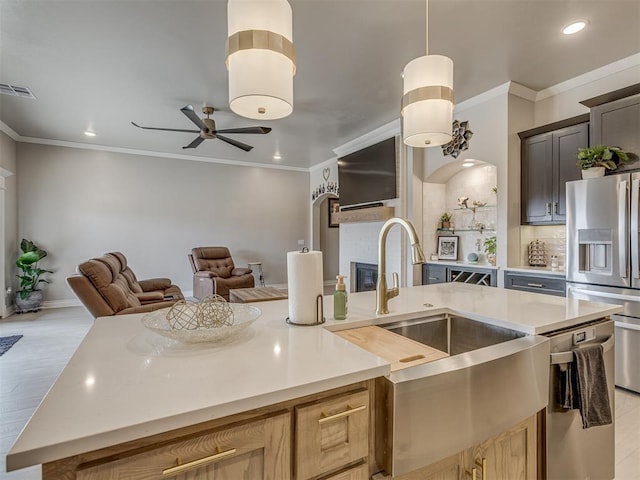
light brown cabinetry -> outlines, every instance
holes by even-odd
[[[77,480],[108,480],[125,479],[148,480],[161,478],[186,480],[191,479],[238,479],[242,478],[259,479],[281,479],[286,480],[290,478],[290,414],[286,412],[281,414],[234,427],[172,443],[142,453],[89,468],[80,467],[77,473]]]
[[[535,480],[537,476],[537,429],[536,416],[534,415],[502,433],[468,449],[428,466],[407,474],[393,478],[393,480]]]
[[[304,480],[309,478],[327,480],[367,480],[375,469],[370,441],[373,422],[370,405],[373,394],[373,381],[364,381],[350,385],[187,427],[80,454],[42,465],[43,480],[147,480],[156,479],[191,480],[235,480],[239,479]]]
[[[296,422],[295,435],[296,451],[295,458],[296,480],[305,480],[325,474],[360,460],[366,459],[369,447],[369,391],[364,390],[295,407]]]
[[[484,479],[535,480],[537,473],[536,416],[533,416],[495,437],[490,439],[463,452],[463,459],[465,470],[473,479],[475,474],[476,480]]]

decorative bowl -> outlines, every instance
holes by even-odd
[[[262,313],[260,309],[251,305],[232,303],[227,304],[233,310],[234,321],[233,325],[207,328],[187,329],[172,329],[167,318],[169,308],[153,311],[143,316],[141,320],[143,325],[148,329],[160,335],[176,340],[187,343],[191,343],[218,342],[239,334],[252,324]]]

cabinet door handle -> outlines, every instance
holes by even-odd
[[[483,457],[481,463],[482,469],[481,480],[486,480],[486,465],[487,461],[486,458]]]
[[[367,406],[362,404],[361,406],[350,408],[342,412],[332,415],[324,417],[318,419],[318,423],[321,424],[334,420],[345,417],[360,411],[366,410]]]
[[[553,213],[554,215],[558,215],[558,202],[553,202]]]
[[[228,450],[221,452],[189,462],[182,464],[180,463],[180,459],[176,460],[177,465],[173,467],[168,468],[162,471],[162,476],[174,475],[182,472],[188,470],[214,462],[222,459],[236,453],[236,449],[233,448]]]
[[[544,288],[545,286],[545,285],[537,283],[527,283],[527,286],[535,288]]]
[[[546,208],[546,215],[549,216],[551,215],[551,202],[548,202],[545,204]]]

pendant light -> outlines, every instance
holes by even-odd
[[[241,116],[253,119],[270,120],[286,117],[293,112],[293,78],[296,68],[295,49],[292,42],[292,8],[286,0],[229,0],[227,9],[228,19],[228,34],[226,63],[229,75],[229,104],[232,111]]]
[[[408,63],[403,71],[403,94],[401,112],[403,136],[403,142],[407,145],[414,147],[426,147],[439,146],[450,142],[452,138],[452,124],[454,103],[453,80],[453,60],[443,55],[428,55],[428,0],[426,0],[426,55],[415,59]]]

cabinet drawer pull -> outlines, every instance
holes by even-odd
[[[528,283],[526,284],[530,287],[539,288],[545,288],[545,285],[537,283]]]
[[[236,453],[236,449],[234,448],[228,450],[182,464],[181,464],[179,459],[176,460],[177,465],[173,467],[168,468],[162,471],[162,476],[172,475],[217,461]]]
[[[357,407],[351,408],[339,413],[318,419],[318,423],[320,424],[344,417],[360,411],[366,410],[367,406],[366,405],[362,405]]]

